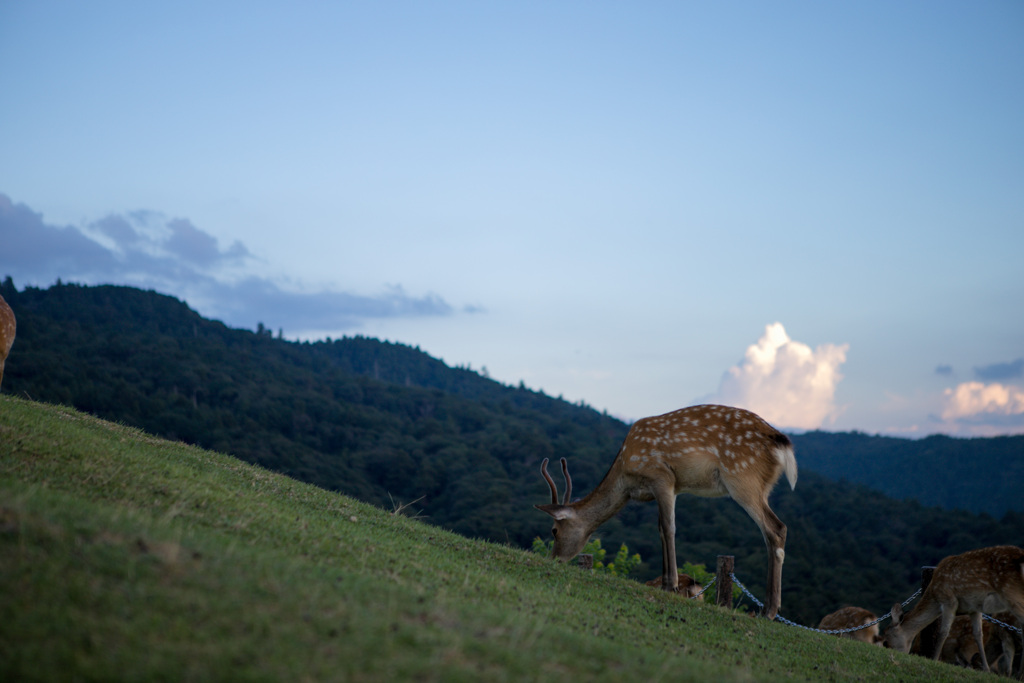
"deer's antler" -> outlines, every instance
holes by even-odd
[[[547,470],[548,458],[546,458],[542,461],[541,472],[550,487],[552,503],[554,505],[558,505],[558,497],[556,485]]]
[[[562,505],[568,505],[571,501],[572,481],[568,471],[566,458],[562,457],[560,461],[561,463],[561,467],[566,484],[566,488],[565,490]]]

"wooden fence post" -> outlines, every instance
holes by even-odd
[[[936,620],[924,628],[920,633],[920,643],[921,647],[920,652],[922,656],[929,657],[933,655],[937,643],[939,627],[939,620]],[[922,591],[926,590],[932,578],[935,568],[934,566],[926,566],[922,568],[922,576],[921,585]]]
[[[732,594],[732,586],[733,584],[731,576],[734,572],[734,556],[720,555],[717,558],[716,597],[716,604],[721,607],[725,607],[731,609],[733,607]]]
[[[585,570],[592,570],[594,562],[593,561],[593,555],[588,553],[578,555],[578,563],[581,568]]]

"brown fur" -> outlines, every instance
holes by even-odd
[[[916,607],[906,616],[898,602],[892,609],[892,625],[885,633],[885,646],[908,652],[916,636],[933,621],[940,619],[936,648],[932,655],[932,659],[939,659],[953,626],[955,614],[969,614],[977,654],[985,671],[990,670],[985,647],[982,614],[1009,611],[1019,620],[1024,621],[1024,549],[1012,546],[998,546],[971,551],[942,559],[936,568],[929,584]]]
[[[1,295],[0,297],[0,384],[2,384],[3,375],[5,363],[15,338],[16,328],[16,320],[13,311]]]
[[[678,573],[678,585],[674,590],[687,598],[694,598],[701,594],[702,586],[691,577],[684,573]],[[645,586],[662,588],[664,584],[663,576],[645,582]]]
[[[982,668],[981,659],[977,641],[974,636],[971,616],[961,615],[954,619],[948,636],[941,649],[940,661],[968,668]],[[1014,637],[1008,630],[997,626],[986,620],[982,620],[982,638],[986,658],[994,669],[1009,675],[1016,649]],[[993,616],[1000,621],[1012,625],[1016,621],[1011,613],[1001,613]],[[921,654],[920,638],[916,638],[911,649],[912,653]]]
[[[765,616],[774,620],[781,603],[781,574],[787,528],[768,506],[768,495],[784,471],[791,485],[795,487],[797,472],[791,441],[758,416],[744,409],[707,405],[686,408],[659,416],[640,419],[633,425],[603,481],[584,499],[570,503],[571,480],[563,457],[562,467],[567,483],[566,494],[560,503],[555,485],[546,469],[547,459],[542,463],[542,472],[551,490],[552,504],[535,506],[553,517],[554,557],[567,561],[579,553],[593,532],[631,500],[657,502],[663,554],[663,589],[675,590],[679,584],[675,547],[675,499],[680,492],[709,497],[731,496],[760,527],[769,553],[768,587]]]
[[[841,630],[860,627],[877,619],[877,615],[866,609],[852,606],[848,606],[824,616],[816,628],[823,630]],[[872,644],[881,645],[881,640],[878,623],[869,627],[835,635]]]

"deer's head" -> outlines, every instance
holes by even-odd
[[[550,487],[551,495],[551,504],[535,505],[536,508],[550,515],[553,519],[553,525],[551,531],[554,541],[552,556],[561,561],[569,561],[581,552],[589,539],[592,532],[570,503],[572,486],[565,457],[560,459],[563,475],[566,482],[566,489],[561,503],[559,503],[556,485],[547,470],[548,458],[542,461],[541,472]]]
[[[892,626],[886,631],[882,640],[882,646],[904,652],[909,652],[911,645],[911,639],[902,627],[902,622],[905,615],[901,605],[897,602],[893,607],[891,613]]]

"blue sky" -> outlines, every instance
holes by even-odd
[[[708,400],[748,406],[780,426],[919,436],[931,433],[985,435],[1024,432],[1024,6],[1021,2],[419,3],[0,2],[0,276],[11,275],[18,287],[64,281],[142,285],[182,298],[204,315],[252,330],[260,322],[294,340],[364,334],[418,346],[438,358],[633,419]]]

